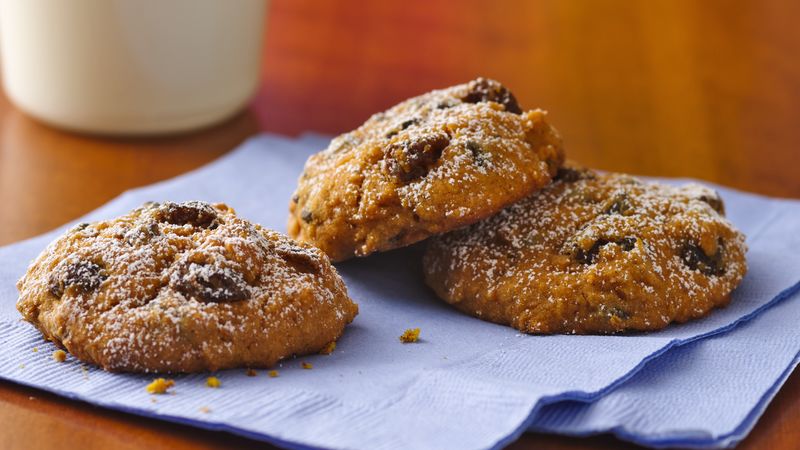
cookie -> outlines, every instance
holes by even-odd
[[[711,189],[695,184],[679,187],[644,183],[630,176],[619,174],[601,174],[574,168],[562,168],[556,181],[545,189],[507,208],[497,215],[474,225],[433,239],[426,250],[424,264],[426,282],[443,299],[462,311],[482,319],[511,326],[527,333],[612,333],[637,330],[657,330],[673,322],[682,322],[703,317],[716,307],[725,306],[746,271],[744,236],[725,219],[722,199]]]
[[[358,129],[334,138],[327,149],[309,158],[290,203],[289,235],[319,247],[336,261],[404,246],[486,218],[548,184],[564,160],[560,136],[545,120],[545,111],[523,111],[510,91],[496,81],[481,78],[468,83],[428,93],[408,100],[372,117]]]
[[[344,283],[323,252],[240,218],[227,205],[198,202],[174,203],[148,204],[114,220],[80,224],[50,244],[32,264],[17,285],[20,295],[17,306],[24,319],[37,327],[46,338],[63,347],[79,359],[111,371],[154,372],[191,372],[239,367],[269,367],[281,359],[296,354],[315,353],[339,337],[357,313],[357,305],[349,298]]]

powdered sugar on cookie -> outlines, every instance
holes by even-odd
[[[17,305],[24,318],[38,327],[46,337],[59,343],[80,359],[100,365],[109,370],[142,371],[192,371],[244,366],[253,367],[268,366],[293,353],[314,352],[338,337],[357,312],[357,308],[348,297],[343,282],[322,252],[238,218],[229,207],[198,202],[169,203],[149,204],[115,220],[79,225],[54,242],[36,259],[18,285],[21,294]]]
[[[290,204],[289,235],[319,247],[336,261],[408,245],[428,237],[472,223],[491,215],[549,183],[563,159],[560,136],[545,120],[546,114],[540,110],[523,112],[510,92],[497,81],[478,78],[469,83],[431,92],[408,100],[372,117],[358,129],[335,138],[327,149],[309,158]]]
[[[722,215],[722,201],[714,190],[697,185],[678,187],[643,183],[630,176],[618,174],[598,175],[585,169],[565,168],[555,183],[484,221],[433,240],[425,257],[426,279],[441,297],[463,310],[492,321],[510,324],[528,333],[588,333],[659,329],[673,321],[685,321],[703,316],[715,307],[725,305],[746,271],[744,237]]]

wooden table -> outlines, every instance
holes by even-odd
[[[129,188],[164,179],[211,161],[261,129],[292,135],[309,129],[334,134],[354,127],[370,115],[408,96],[482,75],[498,78],[513,89],[523,106],[545,108],[564,136],[569,156],[592,167],[651,175],[692,176],[764,194],[800,197],[800,57],[799,4],[775,1],[617,1],[573,0],[488,2],[473,0],[457,4],[443,0],[414,3],[272,1],[266,40],[263,87],[249,109],[220,126],[191,135],[156,139],[102,139],[63,133],[40,125],[13,109],[4,97],[0,103],[0,245],[34,236],[91,210]],[[0,448],[81,449],[130,448],[257,448],[265,445],[226,434],[207,432],[107,411],[7,383],[0,383]],[[793,375],[741,448],[791,449],[800,446],[800,375]],[[624,448],[628,445],[607,436],[587,440],[525,434],[512,448]]]

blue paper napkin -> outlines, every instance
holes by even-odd
[[[750,322],[741,325],[731,332],[701,340],[672,350],[648,364],[628,382],[593,403],[561,402],[543,407],[533,419],[531,430],[582,436],[610,431],[620,438],[653,447],[721,448],[734,446],[748,434],[766,407],[796,366],[800,355],[800,333],[795,332],[800,314],[800,302],[795,298],[775,305]]]
[[[361,311],[331,356],[316,355],[282,363],[279,378],[247,377],[241,369],[217,373],[223,384],[219,390],[205,387],[203,374],[176,377],[175,395],[149,396],[143,388],[153,377],[127,374],[110,374],[75,362],[58,363],[49,358],[53,347],[45,343],[30,325],[20,322],[14,307],[16,296],[14,284],[32,258],[53,238],[52,234],[0,249],[0,374],[2,378],[118,410],[235,433],[294,448],[490,448],[505,445],[530,426],[541,406],[563,400],[593,401],[623,385],[651,361],[674,347],[730,329],[796,289],[800,259],[800,204],[722,190],[730,217],[748,236],[750,270],[729,307],[696,322],[669,327],[662,332],[632,336],[528,336],[460,314],[436,299],[421,280],[420,245],[337,265]],[[293,140],[261,135],[210,166],[169,181],[127,192],[82,220],[114,217],[146,201],[203,199],[228,202],[244,217],[282,231],[285,227],[287,203],[306,157],[321,147],[317,137]],[[421,343],[401,345],[397,336],[410,327],[421,327]],[[302,370],[300,361],[313,362],[313,370]],[[703,422],[691,425],[704,430]]]

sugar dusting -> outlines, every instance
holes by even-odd
[[[546,114],[539,110],[513,114],[496,102],[467,102],[474,82],[428,93],[401,103],[384,112],[375,114],[358,129],[334,138],[327,149],[309,158],[290,207],[292,214],[290,234],[316,244],[338,259],[337,252],[327,247],[349,243],[358,255],[411,243],[427,235],[471,223],[496,211],[547,184],[563,156],[559,136],[544,120]],[[425,146],[434,136],[444,148]]]
[[[740,281],[746,270],[744,237],[715,209],[722,210],[722,201],[713,190],[696,184],[679,187],[643,183],[629,176],[616,174],[596,175],[587,171],[577,180],[559,180],[538,193],[507,208],[497,215],[474,225],[433,240],[425,257],[426,275],[429,283],[448,301],[477,315],[535,333],[563,332],[572,333],[610,332],[631,329],[647,330],[661,328],[674,320],[683,321],[702,316],[714,307],[726,304],[730,293]]]
[[[49,245],[17,285],[21,293],[17,308],[49,338],[63,344],[75,355],[113,370],[189,370],[240,365],[246,361],[254,366],[270,364],[307,344],[291,342],[290,334],[329,333],[327,342],[335,339],[356,311],[338,274],[319,250],[296,243],[282,235],[240,219],[227,206],[196,203],[191,207],[204,208],[216,217],[214,223],[170,223],[162,218],[165,205],[149,204],[115,220],[77,226]],[[87,260],[100,267],[104,281],[93,289],[83,288],[76,280],[64,277],[69,267]],[[66,287],[60,299],[49,287],[55,279]]]

